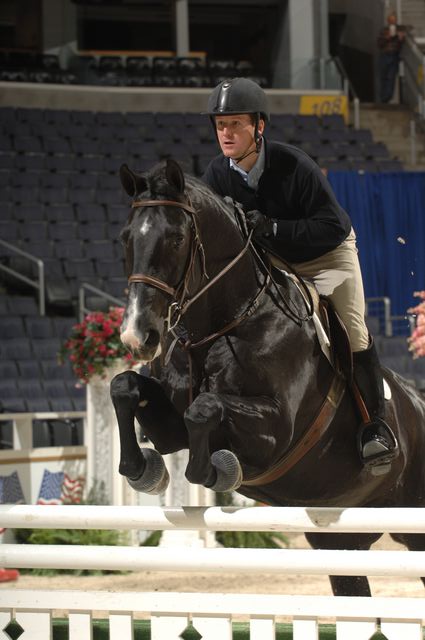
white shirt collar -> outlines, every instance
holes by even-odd
[[[259,154],[257,159],[255,163],[249,172],[246,171],[242,168],[231,158],[229,160],[231,168],[239,173],[247,183],[250,188],[254,189],[257,187],[265,166],[265,157],[264,146],[263,142],[262,142]]]

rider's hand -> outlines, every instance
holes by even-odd
[[[275,226],[276,224],[274,220],[263,215],[260,211],[256,210],[250,210],[245,215],[246,221],[249,229],[253,230],[253,237],[256,238],[267,237],[275,235]]]

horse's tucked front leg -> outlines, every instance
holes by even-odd
[[[111,380],[110,392],[117,418],[119,430],[120,444],[120,455],[119,473],[129,478],[137,478],[142,474],[145,468],[145,461],[137,440],[134,424],[135,415],[139,404],[141,400],[140,393],[138,374],[132,371],[128,371],[118,375]]]
[[[185,420],[189,437],[189,460],[186,472],[186,476],[189,482],[203,485],[216,491],[229,491],[237,489],[240,485],[242,480],[242,470],[236,457],[230,450],[222,449],[209,453],[213,447],[212,440],[221,437],[219,432],[224,414],[224,407],[219,396],[212,393],[202,393],[185,412]]]
[[[244,473],[252,474],[264,472],[285,449],[291,435],[290,422],[282,409],[274,399],[266,396],[256,397],[241,397],[227,394],[201,393],[187,410],[184,417],[189,437],[189,461],[185,476],[190,482],[200,484],[219,492],[236,490],[242,483]]]
[[[148,448],[141,449],[137,440],[134,424],[135,416],[140,413],[140,406],[148,402],[144,397],[142,390],[145,386],[149,386],[149,381],[141,375],[131,371],[126,371],[116,376],[111,382],[110,391],[118,422],[121,453],[119,468],[119,473],[127,478],[131,487],[138,491],[155,494],[162,493],[166,490],[169,480],[169,476],[162,457],[158,451]]]

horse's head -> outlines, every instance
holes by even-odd
[[[194,212],[185,193],[185,177],[180,167],[174,160],[167,160],[165,167],[155,168],[149,175],[140,175],[133,172],[124,164],[120,170],[120,178],[125,191],[133,198],[131,214],[121,234],[129,283],[128,301],[121,329],[121,341],[141,360],[149,362],[161,353],[161,339],[169,324],[172,312],[184,293],[193,260],[193,245],[196,238]]]

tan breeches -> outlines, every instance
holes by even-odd
[[[369,333],[365,321],[365,301],[362,276],[358,256],[355,233],[353,228],[348,237],[335,249],[313,260],[302,263],[294,263],[293,267],[299,275],[312,281],[321,295],[328,296],[345,325],[349,336],[353,352],[362,351],[369,347]]]

